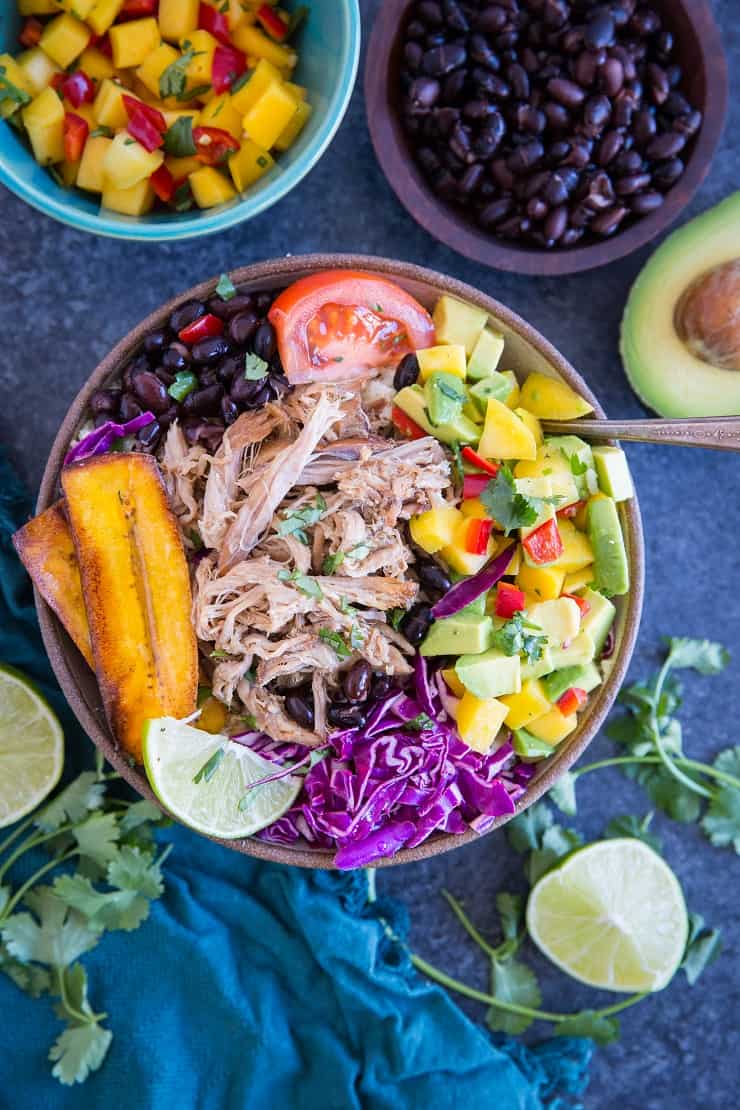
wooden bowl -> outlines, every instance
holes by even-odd
[[[316,254],[263,262],[231,272],[233,283],[246,290],[281,287],[318,270],[344,268],[372,271],[396,281],[429,308],[443,292],[481,306],[506,337],[506,365],[520,375],[539,370],[564,380],[592,403],[598,416],[604,416],[603,410],[579,374],[534,328],[502,304],[459,281],[407,263],[360,255]],[[641,520],[635,499],[619,506],[629,556],[632,584],[630,594],[618,600],[615,650],[605,682],[589,701],[577,727],[546,764],[541,765],[516,809],[520,812],[536,801],[585,750],[604,720],[624,679],[638,631],[644,589],[644,557]],[[107,725],[96,679],[50,608],[37,593],[35,598],[43,638],[54,672],[79,722],[108,761],[142,796],[155,800],[142,768],[132,766],[117,747]],[[55,439],[42,479],[37,508],[40,513],[60,496],[60,469],[70,442],[80,426],[92,392],[116,378],[149,331],[164,326],[174,308],[191,298],[205,299],[214,293],[216,279],[210,279],[181,294],[148,316],[113,348],[88,378],[72,404]],[[257,857],[310,868],[331,868],[333,856],[329,851],[271,844],[255,839],[220,841],[229,848]],[[381,866],[426,858],[476,840],[479,835],[471,830],[461,835],[437,834],[416,848],[402,850],[392,859],[378,861]],[[494,822],[496,828],[510,819],[505,815]]]
[[[433,190],[412,156],[410,145],[400,122],[400,93],[401,31],[413,0],[384,0],[375,21],[369,44],[365,68],[365,94],[368,123],[377,158],[396,195],[414,219],[435,238],[469,258],[497,269],[532,275],[562,275],[591,269],[621,258],[654,239],[674,221],[689,202],[707,174],[720,139],[726,111],[728,90],[727,71],[720,34],[708,0],[651,0],[674,34],[676,57],[685,74],[683,88],[691,103],[703,111],[703,125],[686,149],[688,157],[684,174],[667,195],[661,207],[608,239],[572,248],[547,250],[500,240],[478,227],[462,210],[442,200]]]

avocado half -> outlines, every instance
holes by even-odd
[[[633,388],[643,402],[664,417],[686,417],[740,415],[740,370],[723,368],[697,356],[680,333],[677,321],[687,294],[705,275],[716,272],[719,267],[740,261],[740,192],[736,192],[724,201],[694,219],[670,235],[647,262],[631,289],[621,323],[620,350],[626,373]],[[740,320],[740,286],[736,283],[733,304],[723,306],[735,319]]]

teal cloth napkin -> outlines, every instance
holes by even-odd
[[[46,1052],[60,1030],[48,999],[30,1000],[0,973],[0,1107],[71,1108],[136,1107],[140,1110],[403,1110],[471,1106],[515,1110],[563,1106],[586,1085],[591,1042],[561,1038],[529,1048],[509,1038],[492,1038],[468,1019],[447,994],[418,976],[408,961],[402,940],[391,940],[380,915],[402,939],[408,926],[402,905],[386,900],[368,903],[365,873],[311,873],[241,857],[177,827],[166,834],[175,847],[165,866],[166,891],[143,926],[133,934],[113,932],[85,958],[93,1007],[107,1010],[114,1039],[105,1064],[81,1087],[63,1088],[51,1078]],[[32,675],[58,710],[67,735],[67,761],[77,770],[93,761],[91,749],[55,684],[38,632],[29,582],[10,545],[10,535],[30,515],[30,502],[6,461],[0,455],[0,658]]]

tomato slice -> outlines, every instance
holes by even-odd
[[[276,329],[281,361],[291,383],[346,380],[363,376],[374,368],[395,366],[408,353],[433,345],[435,333],[433,322],[426,309],[396,284],[373,274],[346,270],[322,271],[299,280],[285,290],[272,305],[268,318]]]

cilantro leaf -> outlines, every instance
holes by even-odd
[[[532,806],[509,822],[506,827],[509,843],[515,852],[522,854],[540,848],[541,840],[543,833],[555,823],[552,813],[545,803],[539,802]]]
[[[174,97],[181,98],[186,91],[186,71],[193,59],[204,52],[189,48],[163,70],[159,78],[159,92],[160,98]]]
[[[502,465],[496,475],[481,492],[480,499],[486,509],[508,536],[515,529],[532,525],[538,517],[538,510],[534,501],[517,492],[512,471],[508,466]]]
[[[327,628],[323,627],[319,629],[319,638],[333,648],[338,658],[343,659],[348,658],[352,653],[342,636],[337,632]]]
[[[114,132],[108,125],[99,125],[89,133],[89,138],[101,137],[105,137],[109,138],[113,137]]]
[[[130,931],[139,927],[149,914],[149,903],[147,898],[133,890],[101,891],[96,889],[88,878],[78,874],[60,876],[55,880],[54,889],[58,897],[84,917],[92,926],[101,929]]]
[[[464,483],[465,473],[463,465],[461,448],[459,442],[455,441],[449,446],[453,456],[453,464],[456,477],[459,483]]]
[[[531,852],[527,865],[527,877],[530,885],[534,886],[539,879],[571,852],[583,844],[583,836],[574,830],[554,824],[543,833],[541,840],[541,847]]]
[[[283,519],[278,522],[276,530],[279,536],[294,535],[303,543],[308,545],[308,537],[305,529],[316,524],[321,518],[327,507],[327,503],[321,494],[317,494],[314,503],[297,510],[292,510],[285,513]]]
[[[0,971],[7,975],[16,986],[33,998],[37,998],[51,989],[51,974],[46,968],[33,964],[25,964],[10,955],[5,945],[0,942]]]
[[[390,610],[387,615],[393,628],[398,631],[401,623],[406,615],[406,610],[402,608],[395,608]]]
[[[329,576],[334,574],[335,570],[344,563],[345,553],[341,551],[337,551],[336,553],[328,555],[324,558],[322,566],[322,574]]]
[[[248,352],[245,357],[245,368],[244,375],[245,379],[252,381],[257,381],[263,379],[268,374],[268,363],[253,352]]]
[[[516,612],[513,617],[495,631],[493,638],[493,645],[508,656],[523,654],[529,663],[536,663],[542,658],[547,642],[547,637],[540,627],[533,624],[523,617],[521,612]]]
[[[421,712],[414,718],[405,722],[403,728],[414,731],[427,731],[434,728],[434,722],[427,713]]]
[[[72,963],[98,943],[102,930],[90,926],[83,916],[61,901],[51,887],[40,887],[26,894],[25,901],[32,913],[24,912],[12,915],[4,921],[0,934],[9,954],[23,963],[36,962],[60,969]]]
[[[27,105],[32,99],[29,94],[11,82],[7,75],[7,69],[5,65],[0,65],[0,104],[7,102],[13,103],[16,107]]]
[[[49,1052],[49,1059],[56,1062],[51,1074],[65,1085],[84,1082],[90,1073],[96,1070],[102,1065],[112,1040],[112,1034],[94,1021],[81,1025],[71,1025],[60,1034]]]
[[[586,1037],[591,1039],[597,1044],[603,1046],[613,1042],[620,1037],[620,1025],[617,1018],[605,1016],[593,1010],[583,1010],[560,1022],[555,1026],[553,1032],[555,1036],[580,1037]]]
[[[700,823],[704,832],[712,844],[716,847],[733,847],[735,852],[740,854],[740,791],[728,786],[720,786],[710,801],[707,810]]]
[[[537,979],[533,971],[523,963],[513,958],[502,960],[494,958],[491,962],[491,994],[502,1001],[535,1009],[540,1007],[542,998]],[[509,1012],[491,1005],[486,1015],[486,1023],[491,1030],[516,1035],[520,1034],[528,1028],[533,1019],[527,1016]]]
[[[659,853],[662,851],[662,843],[660,839],[648,831],[654,815],[651,811],[640,819],[633,815],[620,815],[610,820],[605,829],[604,834],[606,838],[616,838],[625,837],[639,839]]]
[[[686,946],[680,967],[685,973],[690,986],[694,985],[706,967],[718,957],[722,947],[721,930],[717,928],[710,930],[706,928],[703,916],[695,913],[689,913],[689,932]]]
[[[53,831],[68,822],[76,823],[83,820],[87,812],[99,808],[102,803],[105,788],[103,783],[98,782],[95,772],[83,772],[56,796],[35,815],[34,822],[39,828],[47,832]]]
[[[706,640],[683,638],[666,638],[669,650],[667,662],[671,668],[687,668],[692,669],[704,675],[711,675],[719,673],[726,667],[730,657],[728,651],[719,643]]]
[[[73,834],[77,844],[80,856],[88,858],[94,863],[103,868],[116,857],[118,850],[118,841],[120,833],[115,812],[105,813],[98,812],[93,814],[75,828]]]
[[[575,476],[584,475],[588,468],[588,466],[586,462],[579,459],[577,455],[574,453],[570,455],[566,455],[571,472]]]
[[[215,291],[221,299],[227,302],[231,300],[237,293],[236,288],[227,273],[221,273],[219,280],[216,286]]]
[[[283,568],[277,572],[278,579],[282,581],[292,583],[303,593],[308,596],[320,599],[324,597],[323,591],[315,577],[301,574],[297,567],[291,572]]]
[[[123,837],[144,823],[161,821],[163,817],[162,811],[153,803],[145,799],[143,799],[130,805],[121,818],[120,823],[121,833]]]
[[[562,812],[570,816],[576,815],[577,809],[575,786],[576,778],[571,772],[565,771],[550,789],[547,796]]]
[[[191,116],[182,116],[175,120],[165,133],[164,140],[164,149],[166,153],[174,157],[182,157],[191,156],[196,153],[196,146],[193,136],[193,122]]]
[[[500,919],[502,934],[506,940],[515,940],[523,924],[525,905],[524,898],[520,895],[507,892],[500,892],[496,895],[495,902]]]

